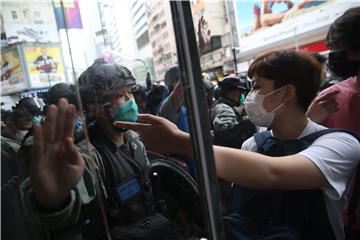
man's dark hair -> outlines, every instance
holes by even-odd
[[[53,104],[57,104],[58,102],[61,98],[65,98],[69,103],[74,105],[77,111],[79,111],[79,105],[77,97],[76,90],[75,86],[70,84],[64,83],[58,83],[50,88],[48,92],[46,97],[46,101],[47,105]]]
[[[13,107],[13,115],[15,120],[17,117],[27,121],[31,121],[34,116],[40,115],[42,114],[42,110],[38,103],[32,98],[30,97],[27,97],[20,99],[18,103]]]
[[[296,90],[297,100],[299,106],[300,106],[305,112],[318,91],[321,80],[321,67],[317,60],[308,53],[304,52],[299,52],[291,50],[282,50],[280,51],[273,51],[265,54],[257,58],[250,66],[248,72],[250,80],[254,75],[274,81],[274,89],[277,89],[285,85],[290,84],[294,86]]]
[[[360,7],[355,7],[345,11],[343,15],[336,19],[329,29],[326,39],[327,45],[330,49],[335,50],[343,50],[347,49],[352,50],[360,50]]]

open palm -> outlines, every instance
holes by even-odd
[[[198,30],[199,46],[200,54],[201,56],[204,52],[207,44],[209,44],[211,39],[211,32],[209,28],[208,29],[208,24],[202,15],[198,22]]]
[[[34,125],[34,142],[31,159],[29,165],[30,177],[35,196],[38,202],[42,207],[49,208],[55,208],[65,201],[69,195],[70,191],[80,180],[84,170],[85,163],[73,142],[73,132],[76,113],[75,109],[73,105],[69,105],[65,99],[61,99],[56,107],[54,104],[49,106],[45,122],[42,126],[38,125]]]

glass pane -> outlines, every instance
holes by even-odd
[[[173,121],[182,131],[189,131],[188,117],[181,84],[173,22],[169,1],[137,0],[62,0],[6,0],[1,2],[1,176],[2,239],[58,239],[81,236],[85,239],[121,239],[129,234],[133,239],[166,239],[197,239],[207,236],[203,220],[195,160],[187,157],[172,153],[161,154],[148,151],[134,134],[111,125],[115,120],[136,121],[138,112],[159,115]],[[203,34],[197,35],[203,77],[209,113],[214,102],[222,96],[218,86],[224,76],[239,76],[245,90],[242,99],[250,89],[247,73],[249,65],[256,56],[274,49],[295,49],[316,52],[326,57],[329,51],[324,40],[330,24],[347,9],[360,5],[355,1],[309,1],[302,5],[300,0],[288,1],[198,1],[190,1],[195,31]],[[236,210],[231,194],[232,183],[220,180],[223,214]],[[324,84],[339,81],[332,73],[324,69]],[[62,97],[75,106],[73,110],[65,101],[58,102]],[[211,120],[211,116],[203,116],[205,121]]]

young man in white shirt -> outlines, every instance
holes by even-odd
[[[297,191],[318,190],[323,197],[330,227],[324,230],[331,239],[344,239],[343,227],[341,213],[346,204],[345,196],[347,184],[360,160],[360,142],[350,134],[342,132],[333,132],[320,137],[313,142],[308,148],[296,154],[280,157],[273,157],[255,153],[256,147],[252,138],[245,142],[242,150],[214,146],[216,169],[218,176],[225,180],[234,182],[247,188],[270,191],[283,191],[292,190]],[[316,132],[325,128],[308,119],[305,114],[308,107],[318,90],[320,83],[321,68],[314,58],[306,53],[291,51],[276,51],[257,58],[251,65],[249,69],[249,75],[252,80],[252,89],[245,102],[246,109],[250,120],[257,126],[270,127],[272,136],[282,140],[295,140],[311,133]],[[176,126],[164,119],[150,115],[140,115],[140,119],[148,124],[118,122],[114,125],[131,129],[140,133],[148,150],[156,151],[162,153],[169,151],[183,154],[192,155],[190,136],[186,133],[179,131]],[[285,239],[289,236],[295,236],[299,239],[311,239],[311,235],[306,235],[304,229],[294,229],[299,232],[294,235],[291,228],[283,233],[281,229],[277,232],[285,235]],[[255,235],[244,233],[247,238],[260,237],[263,233],[260,228]],[[312,218],[318,216],[306,216]],[[256,206],[252,210],[256,210]]]

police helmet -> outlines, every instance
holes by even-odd
[[[13,111],[20,112],[22,113],[25,118],[29,121],[35,116],[41,115],[42,113],[42,109],[39,103],[34,98],[28,97],[24,97],[26,98],[22,98],[13,108]]]
[[[124,66],[116,64],[109,64],[104,61],[96,60],[92,66],[91,66],[81,74],[78,80],[78,84],[80,91],[82,101],[85,108],[88,104],[97,103],[101,105],[107,104],[109,100],[108,97],[117,90],[123,87],[132,86],[136,84],[135,78],[133,76],[130,70]]]
[[[236,90],[237,89],[241,91],[245,91],[247,90],[247,86],[246,82],[239,80],[241,79],[235,76],[226,76],[228,77],[224,77],[221,82],[218,83],[219,88],[222,93],[228,92],[232,90]]]

